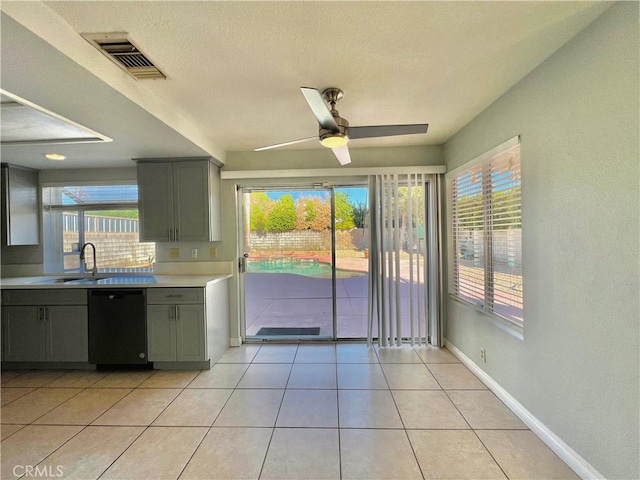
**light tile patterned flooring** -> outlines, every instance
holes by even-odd
[[[141,372],[35,371],[2,373],[2,479],[18,478],[29,464],[60,478],[95,479],[334,479],[509,478],[562,479],[579,478],[447,350],[429,347],[372,349],[360,344],[267,345],[232,347],[210,371],[147,371]]]

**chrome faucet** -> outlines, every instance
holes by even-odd
[[[82,247],[80,251],[80,261],[84,271],[86,272],[86,268],[85,251],[86,247],[90,245],[93,251],[93,267],[91,271],[92,272],[92,276],[96,277],[98,274],[98,270],[96,262],[96,246],[92,243],[85,243]]]

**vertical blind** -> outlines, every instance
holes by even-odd
[[[414,344],[423,344],[428,341],[429,333],[430,301],[428,288],[430,248],[428,234],[430,230],[426,215],[430,199],[427,188],[427,174],[387,174],[369,176],[371,244],[369,259],[369,308],[368,339],[377,338],[379,346],[401,345],[404,337]]]
[[[500,151],[493,151],[480,161],[472,162],[471,166],[457,170],[448,176],[451,211],[452,256],[450,260],[450,293],[465,301],[469,302],[518,324],[523,323],[523,294],[521,222],[521,167],[519,142],[513,142]]]

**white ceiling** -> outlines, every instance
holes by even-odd
[[[128,99],[191,141],[194,147],[223,160],[225,151],[250,150],[258,146],[315,135],[318,127],[298,87],[340,87],[346,95],[337,108],[352,125],[430,123],[428,135],[352,141],[351,147],[442,144],[512,86],[602,13],[611,3],[601,2],[270,2],[204,1],[198,2],[147,1],[17,2],[2,0],[1,9]],[[167,76],[166,80],[135,81],[82,39],[79,33],[127,31],[132,39]],[[321,148],[315,141],[287,148]],[[115,145],[119,139],[95,126],[89,127],[114,138]],[[74,83],[72,71],[66,81]],[[40,65],[44,74],[49,65]],[[56,95],[53,85],[48,94]]]

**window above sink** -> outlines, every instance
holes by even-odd
[[[79,185],[45,185],[42,190],[44,215],[44,242],[45,272],[54,273],[82,273],[80,258],[80,249],[87,241],[96,245],[97,265],[100,273],[133,272],[151,272],[155,261],[155,243],[139,243],[138,196],[137,184],[90,184],[86,183]],[[86,266],[89,270],[93,267],[91,255],[87,255]]]

